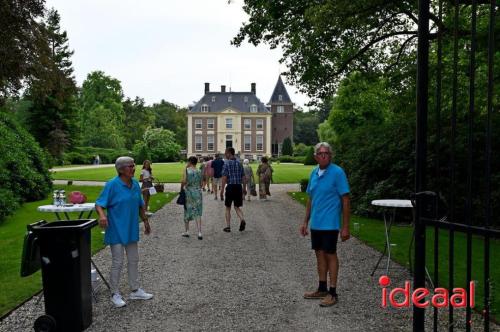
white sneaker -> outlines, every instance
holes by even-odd
[[[112,295],[111,300],[115,307],[120,308],[118,307],[122,307],[126,305],[126,303],[123,299],[121,295],[118,293],[116,293]]]
[[[131,292],[129,298],[135,300],[148,300],[152,298],[153,296],[152,294],[148,293],[147,293],[141,288],[139,288],[139,289],[133,292]]]

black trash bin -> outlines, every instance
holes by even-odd
[[[36,237],[40,252],[45,308],[46,315],[39,317],[35,322],[35,331],[84,331],[92,322],[92,303],[90,235],[90,231],[98,222],[94,219],[59,221],[42,224],[34,224],[31,228]]]

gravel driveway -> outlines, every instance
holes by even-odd
[[[245,202],[244,209],[247,229],[240,233],[234,212],[231,234],[222,232],[224,211],[222,201],[214,200],[212,195],[204,194],[204,240],[196,239],[195,224],[191,225],[191,238],[183,238],[182,208],[173,202],[152,216],[153,233],[149,236],[143,236],[140,243],[140,271],[143,287],[155,295],[151,301],[129,301],[126,307],[118,309],[112,307],[107,291],[102,285],[97,291],[98,302],[93,307],[93,323],[88,331],[341,331],[411,331],[411,309],[381,308],[381,289],[378,285],[378,278],[382,271],[370,278],[370,272],[380,254],[353,238],[338,245],[341,268],[338,287],[340,301],[335,307],[321,308],[318,301],[302,299],[303,292],[317,287],[314,252],[310,249],[310,239],[298,236],[298,226],[304,215],[304,207],[287,197],[286,190],[297,190],[298,185],[274,185],[271,189],[273,195],[270,200]],[[43,301],[32,299],[0,323],[0,331],[29,331],[35,319],[43,313]],[[107,277],[110,265],[110,251],[105,249],[93,257]],[[395,270],[391,276],[393,284],[401,285],[411,277],[403,270]],[[128,294],[125,268],[122,280],[122,293]]]

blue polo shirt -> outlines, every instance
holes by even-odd
[[[144,205],[138,180],[132,179],[132,185],[130,188],[117,176],[106,183],[105,187],[96,201],[96,205],[100,206],[107,209],[108,226],[105,232],[104,243],[110,245],[117,244],[121,244],[125,245],[131,243],[139,241],[139,208]]]
[[[342,196],[349,193],[349,185],[344,170],[338,165],[331,163],[324,171],[321,175],[318,174],[319,166],[315,167],[311,173],[307,189],[307,193],[311,200],[310,228],[314,230],[340,230],[340,218],[342,210]]]

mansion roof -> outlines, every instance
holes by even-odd
[[[242,112],[255,113],[270,113],[270,111],[253,92],[206,92],[204,96],[189,110],[189,113],[221,112],[229,108]]]

